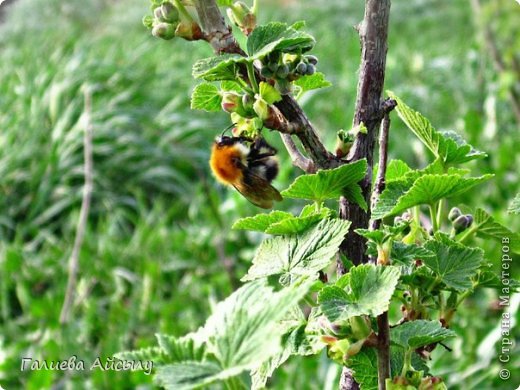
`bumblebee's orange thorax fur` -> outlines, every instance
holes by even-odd
[[[240,181],[243,176],[243,172],[239,164],[245,164],[245,160],[247,153],[247,148],[241,144],[219,146],[215,143],[212,148],[212,152],[210,160],[210,166],[214,174],[219,181],[225,184],[232,185]]]

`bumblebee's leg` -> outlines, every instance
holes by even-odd
[[[256,138],[254,142],[251,147],[251,155],[252,159],[261,159],[266,157],[273,156],[277,154],[277,150],[270,145],[262,138]]]

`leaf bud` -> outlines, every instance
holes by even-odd
[[[274,74],[274,72],[269,68],[270,67],[265,65],[261,67],[260,72],[263,77],[268,78],[272,78]]]
[[[471,224],[472,220],[468,219],[466,215],[461,215],[455,219],[452,224],[454,229],[455,229],[456,233],[459,233],[463,231]]]
[[[166,21],[163,17],[161,10],[161,7],[158,7],[153,10],[153,11],[155,19],[159,22],[166,22]]]
[[[184,39],[190,41],[198,40],[203,38],[203,34],[200,27],[197,22],[192,22],[182,21],[177,27],[175,31],[175,35]]]
[[[253,31],[256,26],[256,16],[248,6],[242,2],[238,1],[232,5],[228,8],[227,13],[230,20],[240,28],[244,34],[249,35]]]
[[[302,75],[306,74],[307,69],[307,65],[303,62],[300,62],[296,67],[296,72]]]
[[[267,66],[273,73],[277,72],[279,66],[278,62],[276,62],[272,61],[267,64]]]
[[[237,111],[242,102],[241,96],[237,93],[233,92],[224,92],[222,96],[222,99],[221,106],[223,110],[229,113],[232,113]]]
[[[170,23],[174,23],[178,21],[179,19],[179,13],[176,7],[170,2],[166,2],[161,5],[160,10],[163,19],[168,22]]]
[[[288,76],[289,72],[289,68],[288,66],[284,64],[279,66],[277,72],[276,71],[276,76],[279,78],[284,79]]]
[[[453,222],[454,221],[462,214],[460,209],[456,207],[453,207],[450,211],[448,217],[449,220]]]
[[[242,105],[243,105],[245,109],[253,109],[254,98],[252,95],[245,93],[242,97]]]
[[[265,120],[269,117],[269,106],[267,102],[263,99],[261,98],[257,98],[253,105],[253,108],[255,112],[260,119]]]
[[[152,30],[152,34],[153,36],[167,40],[169,40],[175,37],[175,27],[174,25],[162,22],[155,25]]]
[[[150,29],[152,29],[154,21],[154,17],[151,16],[151,15],[147,15],[143,17],[142,22],[144,26]]]
[[[314,65],[309,63],[308,65],[307,63],[306,70],[305,74],[308,75],[313,75],[315,73],[315,69],[316,70]]]
[[[313,65],[317,65],[318,61],[318,58],[316,56],[312,55],[308,55],[305,57],[308,62],[309,63]]]

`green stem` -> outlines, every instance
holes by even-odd
[[[253,15],[257,16],[257,9],[258,3],[257,5],[257,0],[253,0],[253,4],[251,8],[251,11]]]
[[[179,12],[183,17],[186,21],[193,22],[195,21],[191,15],[184,6],[180,0],[174,0],[175,5],[179,11]]]
[[[440,227],[442,226],[442,219],[443,211],[445,203],[445,199],[440,199],[438,203],[438,208],[436,216],[437,222],[437,226]]]
[[[464,293],[459,296],[457,301],[455,305],[455,309],[458,308],[459,305],[473,292],[473,289],[469,289],[464,292]]]
[[[433,232],[436,233],[439,227],[437,221],[437,204],[431,204],[433,205],[429,205],[430,212],[430,216],[432,224]]]
[[[246,64],[247,68],[247,72],[250,84],[253,89],[254,93],[259,93],[259,88],[255,75],[254,66],[252,61],[247,61]]]
[[[460,243],[464,243],[470,236],[478,230],[478,226],[476,224],[469,229],[460,237],[459,241]]]
[[[404,357],[403,368],[401,374],[402,377],[406,377],[406,373],[411,370],[412,370],[412,365],[411,363],[412,359],[413,349],[410,348],[405,352]]]
[[[252,95],[255,93],[249,86],[241,77],[237,77],[236,81],[237,81],[244,90],[245,91],[249,94],[253,94]]]
[[[440,318],[443,318],[444,316],[445,306],[445,302],[444,297],[441,290],[438,297],[439,310],[440,314]]]

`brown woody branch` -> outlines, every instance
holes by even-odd
[[[373,156],[378,130],[385,111],[381,101],[384,83],[386,60],[389,13],[391,4],[390,0],[365,0],[365,10],[364,19],[358,29],[360,37],[362,51],[354,119],[354,126],[363,123],[367,129],[367,134],[358,133],[348,157],[349,162],[365,158],[369,166],[364,180],[360,183],[366,203],[370,206],[370,201],[372,182]],[[340,248],[343,254],[356,265],[369,261],[365,254],[366,246],[366,240],[355,233],[355,229],[369,227],[370,210],[365,211],[360,207],[344,198],[340,198],[340,217],[351,221],[351,228]],[[379,390],[385,390],[385,379],[390,376],[389,357],[389,351],[388,318],[386,314],[378,318],[379,331],[378,338],[378,364]],[[347,386],[352,373],[344,367],[340,384],[340,390],[356,389],[355,385]],[[344,272],[342,264],[338,264],[338,273]]]

